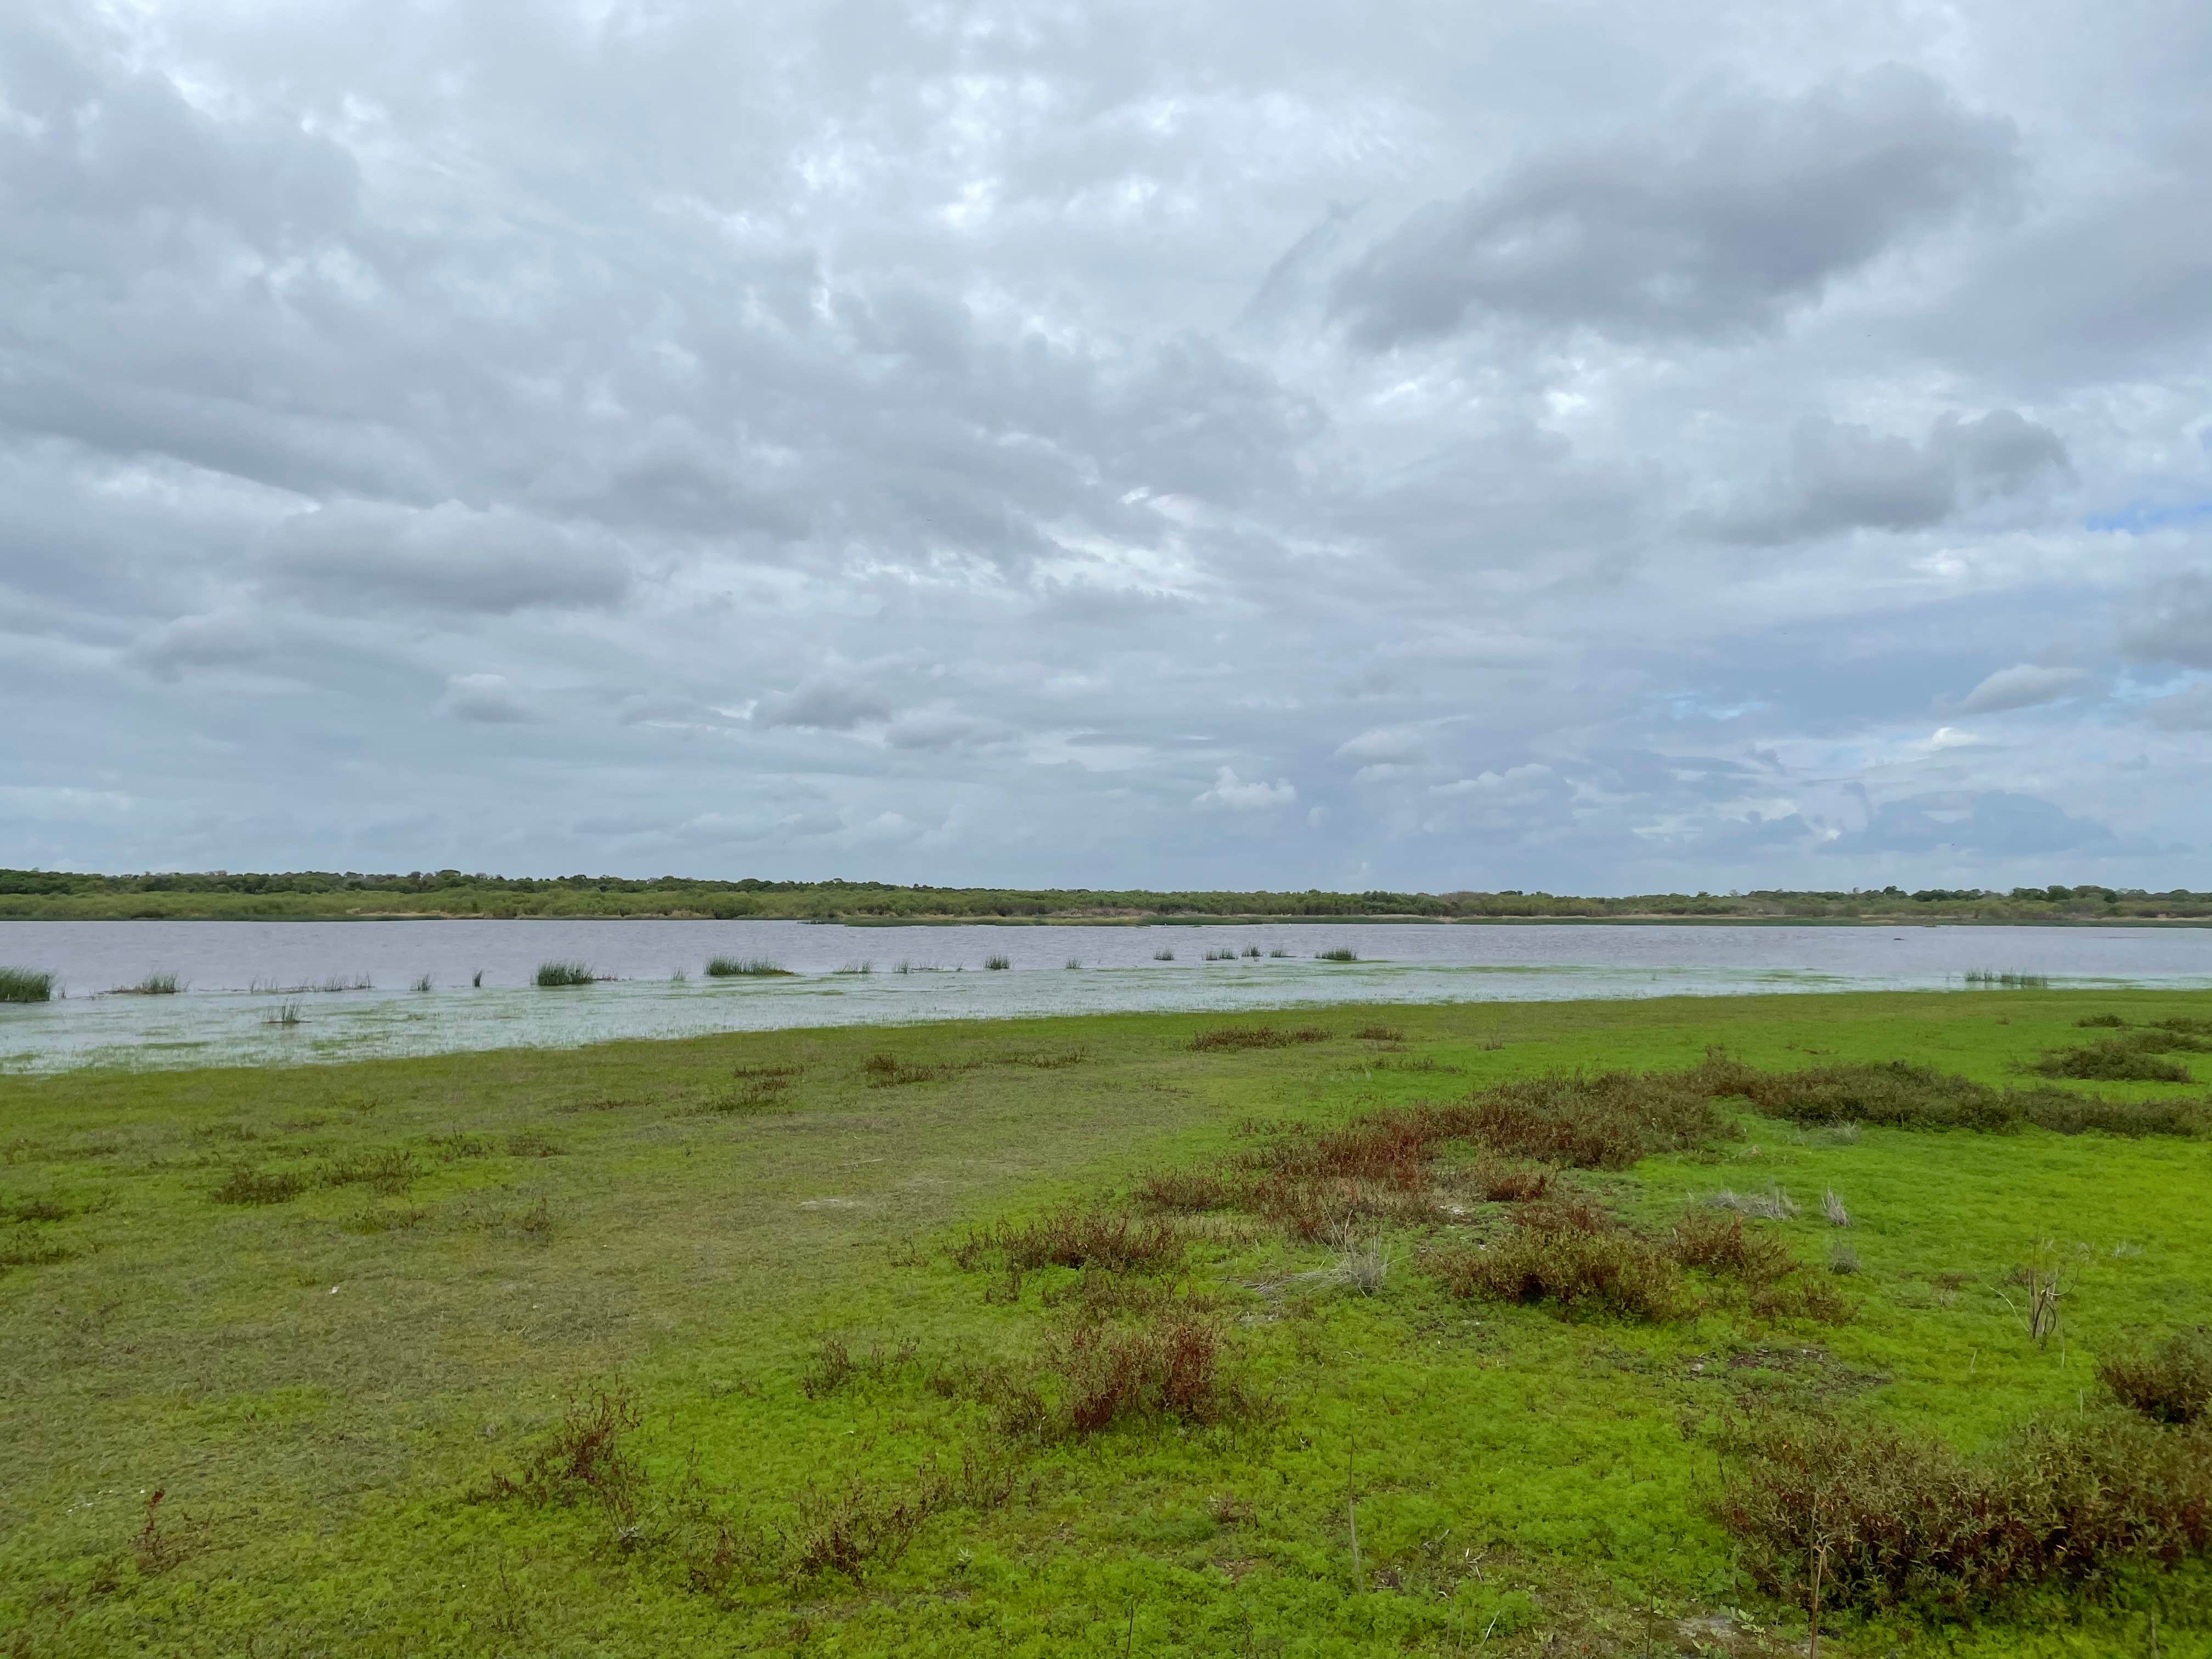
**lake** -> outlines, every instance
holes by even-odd
[[[1252,1010],[1337,1002],[1433,1002],[1946,988],[1979,969],[2050,975],[2053,982],[2212,988],[2212,929],[1274,923],[1244,927],[853,927],[754,921],[426,920],[378,922],[0,922],[0,964],[53,970],[64,994],[48,1005],[0,1006],[0,1071],[329,1062],[358,1058],[801,1026],[1146,1010]],[[716,954],[769,959],[792,971],[789,978],[708,980],[702,968]],[[580,961],[608,979],[591,986],[538,990],[533,975],[549,960]],[[116,988],[170,972],[186,988],[176,995],[123,994]],[[1356,951],[1356,963],[1316,960],[1334,947]],[[1010,959],[1005,972],[985,969],[994,954]],[[289,1002],[299,1023],[275,1023]]]

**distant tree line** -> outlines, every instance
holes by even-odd
[[[154,872],[130,876],[0,869],[0,919],[346,919],[415,915],[489,917],[672,917],[835,921],[1145,921],[1382,917],[1462,920],[1658,918],[1760,921],[1948,920],[1991,921],[2185,921],[2212,919],[2212,894],[2063,884],[2011,889],[1788,890],[1588,897],[1513,890],[1442,893],[1005,890],[830,881],[802,882],[588,876],[514,878],[449,869],[434,872]]]

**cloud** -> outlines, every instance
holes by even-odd
[[[811,676],[788,691],[764,697],[752,714],[754,722],[763,728],[787,727],[826,731],[850,731],[862,724],[890,720],[890,706],[878,691],[855,680],[834,675]]]
[[[452,501],[420,511],[374,503],[342,501],[287,519],[275,534],[266,568],[271,586],[328,610],[367,604],[396,610],[502,613],[535,607],[569,608],[611,605],[623,598],[629,579],[620,556],[575,532],[500,507],[477,512]]]
[[[1294,804],[1298,793],[1288,780],[1243,781],[1231,767],[1224,766],[1218,769],[1213,785],[1194,798],[1192,805],[1200,810],[1243,813],[1271,811]]]
[[[1972,794],[1933,793],[1892,801],[1877,808],[1864,829],[1843,834],[1826,842],[1821,851],[1832,854],[1946,853],[2002,856],[2049,854],[2112,848],[2118,839],[2110,827],[2093,820],[2072,816],[2049,801],[2011,792],[1990,791]]]
[[[1345,741],[1334,752],[1334,758],[1364,765],[1416,761],[1425,757],[1425,740],[1419,732],[1376,727]]]
[[[2016,133],[2006,119],[1972,112],[1925,72],[1896,64],[1836,79],[1795,98],[1735,90],[1711,94],[1671,111],[1656,126],[1601,143],[1565,145],[1533,154],[1452,204],[1434,204],[1414,215],[1339,277],[1334,307],[1362,344],[1378,349],[1441,337],[1494,319],[1631,337],[1725,337],[1770,329],[1791,307],[1816,301],[1827,286],[1911,239],[2004,195],[2019,169]]]
[[[2167,730],[2185,732],[2212,731],[2212,681],[2201,681],[2178,692],[2154,699],[2142,705],[2144,714],[2152,724]]]
[[[1958,713],[1967,714],[2002,712],[2050,703],[2074,694],[2090,683],[2091,677],[2082,670],[2068,667],[2021,664],[1994,672],[1981,681],[1958,703]]]
[[[1807,419],[1795,428],[1789,465],[1768,486],[1764,497],[1747,503],[1718,520],[1719,532],[1730,539],[1765,545],[1864,528],[1896,532],[1942,523],[1972,504],[2025,490],[2039,480],[2068,471],[2068,453],[2057,434],[2008,410],[1996,410],[1971,422],[1945,415],[1920,444],[1825,418]]]
[[[2123,650],[2136,661],[2174,663],[2194,668],[2212,669],[2212,570],[2189,571],[2161,581],[2148,593],[2122,638]]]
[[[157,678],[173,681],[185,670],[243,667],[259,664],[270,655],[276,644],[276,634],[266,621],[250,613],[236,611],[180,617],[160,626],[131,645],[128,658]]]
[[[507,724],[528,722],[537,718],[507,678],[497,673],[480,672],[450,677],[439,706],[441,714],[450,719],[477,724]]]

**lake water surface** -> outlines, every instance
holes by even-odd
[[[834,927],[795,922],[520,920],[364,922],[0,922],[0,963],[55,971],[64,995],[49,1005],[0,1005],[0,1072],[47,1072],[88,1066],[264,1065],[799,1026],[1143,1010],[1244,1010],[1334,1002],[1435,1002],[1946,988],[1979,968],[2045,974],[2059,983],[2212,988],[2212,929],[1290,923],[1195,927]],[[702,970],[715,954],[768,958],[793,971],[789,978],[712,981]],[[610,980],[586,987],[540,991],[532,981],[546,960],[579,960]],[[175,973],[185,988],[175,996],[115,994],[155,973]],[[1342,946],[1358,952],[1357,963],[1321,962],[1315,952]],[[273,1023],[287,1001],[298,1009],[298,1024]],[[994,954],[1011,959],[1005,972],[984,968]]]

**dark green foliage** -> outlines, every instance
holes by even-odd
[[[1359,960],[1358,953],[1350,947],[1340,946],[1314,952],[1314,960],[1339,963],[1354,963]]]
[[[2094,1081],[2187,1083],[2193,1079],[2186,1066],[2154,1051],[2160,1042],[2155,1036],[2148,1046],[2137,1038],[2109,1039],[2045,1054],[2029,1068],[2039,1075],[2053,1078]]]
[[[2080,1018],[2074,1023],[2077,1028],[2125,1029],[2127,1021],[2118,1013],[2106,1012]]]
[[[2155,1422],[2170,1425],[2193,1425],[2212,1414],[2212,1331],[2198,1327],[2172,1334],[2154,1346],[2124,1351],[2102,1359],[2097,1368],[2098,1377],[2118,1401]]]
[[[535,984],[541,988],[552,988],[593,984],[598,977],[589,966],[580,962],[549,961],[541,964],[536,971]]]
[[[1758,1418],[1727,1435],[1723,1483],[1714,1506],[1720,1520],[1744,1545],[1744,1563],[1764,1589],[1804,1603],[1817,1560],[1826,1604],[1878,1609],[1901,1606],[1949,1616],[1970,1615],[2012,1592],[2044,1583],[2097,1583],[2132,1561],[2170,1566],[2203,1553],[2212,1540],[2212,1432],[2157,1428],[2132,1415],[2106,1414],[2079,1421],[2034,1424],[2008,1437],[2004,1451],[1989,1465],[1968,1464],[1943,1445],[1884,1426],[1818,1419]]]
[[[2002,1089],[1908,1061],[1866,1062],[1812,1068],[1784,1073],[1761,1072],[1714,1055],[1692,1073],[1712,1094],[1744,1096],[1763,1115],[1809,1125],[1854,1122],[1908,1129],[1962,1128],[2002,1133],[2033,1126],[2069,1134],[2094,1131],[2124,1135],[2196,1135],[2206,1126],[2206,1110],[2201,1101],[2112,1101],[2049,1087]]]
[[[1011,962],[1009,957],[1002,954],[993,954],[986,957],[984,966],[987,970],[1000,971],[1011,969]]]

